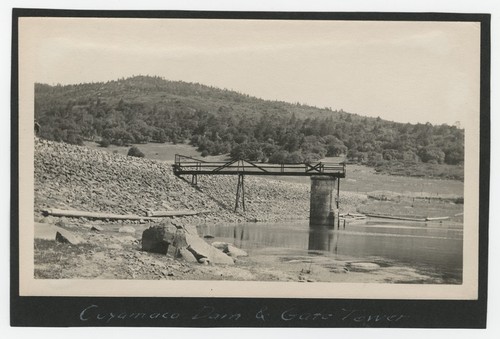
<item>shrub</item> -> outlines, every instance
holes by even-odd
[[[111,143],[109,139],[103,138],[105,139],[103,139],[99,142],[99,146],[102,147],[106,148],[110,146],[110,142]]]
[[[289,154],[288,152],[284,150],[280,150],[281,151],[274,152],[270,157],[268,162],[278,164],[285,163]]]
[[[130,148],[127,155],[130,156],[142,158],[145,157],[144,153],[141,151],[140,151],[138,147],[134,146]]]
[[[308,153],[304,155],[303,156],[303,162],[309,164],[314,163],[318,161],[322,158],[320,154],[316,153]]]
[[[289,154],[286,160],[286,163],[293,163],[291,164],[303,163],[304,159],[304,158],[300,152],[298,151],[297,151]]]

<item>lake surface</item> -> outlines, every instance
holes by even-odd
[[[214,237],[213,241],[225,241],[245,250],[251,254],[264,254],[275,255],[268,249],[282,249],[281,253],[300,253],[309,257],[328,256],[342,260],[368,260],[389,265],[407,266],[429,274],[440,276],[445,281],[451,283],[460,283],[462,279],[463,251],[463,225],[442,223],[420,223],[396,221],[371,220],[363,224],[348,224],[345,229],[336,229],[325,227],[310,229],[307,221],[288,223],[243,223],[237,224],[203,225],[199,226],[198,230],[201,236],[209,235]]]

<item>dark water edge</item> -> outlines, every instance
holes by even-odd
[[[222,241],[229,242],[253,255],[288,256],[300,255],[310,259],[330,257],[334,259],[356,261],[366,261],[375,263],[381,267],[400,266],[413,268],[423,275],[433,277],[435,281],[448,284],[458,284],[462,283],[463,263],[463,226],[459,224],[445,223],[427,223],[375,220],[370,220],[363,224],[352,224],[340,229],[325,227],[309,227],[308,221],[273,223],[251,223],[204,225],[198,226],[199,235],[213,237],[210,241]],[[420,284],[426,282],[421,280],[406,282]]]

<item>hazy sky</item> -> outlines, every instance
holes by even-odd
[[[466,114],[479,114],[479,23],[328,21],[267,21],[245,20],[119,19],[31,18],[21,20],[20,39],[26,38],[28,48],[20,53],[34,60],[34,76],[37,82],[66,84],[112,80],[133,75],[158,75],[170,80],[181,80],[230,89],[262,98],[304,103],[402,122],[429,122],[436,124],[463,121]]]

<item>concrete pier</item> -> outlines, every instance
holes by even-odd
[[[335,216],[337,216],[336,195],[336,184],[337,178],[328,176],[311,176],[310,210],[310,227],[319,226],[334,226]]]

